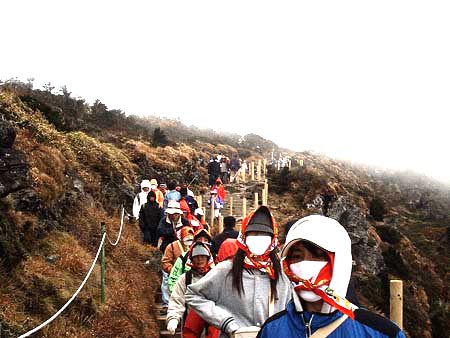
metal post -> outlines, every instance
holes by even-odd
[[[398,325],[403,330],[403,289],[402,280],[391,280],[390,283],[390,319]]]
[[[104,304],[105,302],[105,241],[102,246],[101,253],[101,299],[101,303]],[[106,229],[105,222],[101,222],[101,235],[102,239],[104,235],[106,231]]]

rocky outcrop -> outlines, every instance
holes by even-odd
[[[29,167],[24,153],[18,150],[12,148],[13,146],[16,134],[14,128],[11,123],[5,120],[0,120],[0,198],[2,198],[13,192],[23,189],[30,185],[31,182],[30,177]]]

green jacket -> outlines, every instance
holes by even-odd
[[[178,257],[173,266],[168,279],[168,284],[169,294],[171,294],[180,276],[185,272],[190,270],[189,266],[185,265],[187,258],[187,253],[185,252],[179,257]],[[184,271],[183,268],[183,264],[184,266]],[[184,265],[183,263],[184,260]]]

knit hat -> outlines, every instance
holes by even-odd
[[[262,206],[257,209],[248,223],[244,233],[251,231],[255,231],[266,232],[272,234],[274,234],[273,228],[272,217],[268,208],[264,206]]]
[[[207,250],[205,246],[201,245],[194,245],[191,254],[191,258],[198,256],[210,256],[210,252]]]

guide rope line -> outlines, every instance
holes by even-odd
[[[121,219],[120,228],[118,236],[116,241],[114,242],[112,242],[107,234],[106,235],[107,238],[109,243],[113,246],[116,246],[120,240],[123,227],[124,222],[125,210],[123,206],[122,205]]]
[[[102,237],[101,242],[99,246],[94,260],[89,270],[89,271],[81,284],[77,290],[65,305],[49,319],[37,327],[18,337],[18,338],[22,338],[27,337],[34,333],[38,331],[58,317],[77,296],[89,278],[94,268],[104,243],[106,236],[106,232]]]

